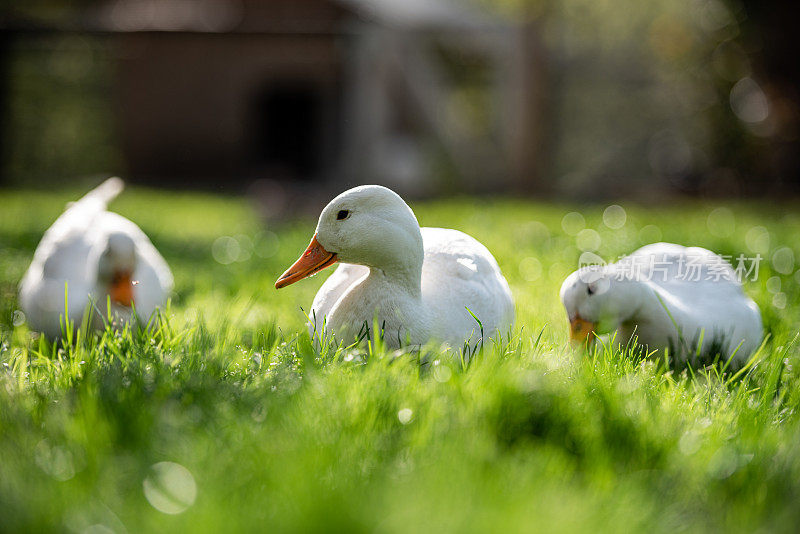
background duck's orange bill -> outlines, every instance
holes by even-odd
[[[307,248],[298,260],[288,269],[283,274],[275,283],[275,287],[279,289],[312,275],[321,270],[337,262],[337,254],[326,251],[318,241],[315,233]]]
[[[133,302],[133,283],[129,274],[117,274],[114,278],[109,294],[112,301],[123,306],[130,307]]]
[[[594,330],[596,326],[594,323],[585,320],[579,317],[577,317],[570,321],[570,337],[573,341],[584,342]]]

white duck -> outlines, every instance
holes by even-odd
[[[759,308],[744,292],[733,268],[723,258],[706,249],[667,243],[655,243],[641,248],[617,263],[603,266],[587,266],[571,274],[562,285],[560,295],[571,324],[571,338],[582,342],[602,323],[621,334],[618,340],[624,344],[635,333],[640,343],[655,349],[669,348],[672,354],[683,360],[696,353],[699,344],[702,352],[717,351],[727,357],[741,344],[735,354],[734,363],[743,365],[762,341],[762,324]]]
[[[276,288],[283,288],[339,261],[343,262],[320,288],[312,304],[310,329],[313,335],[335,334],[345,341],[353,340],[366,325],[371,328],[375,319],[384,332],[384,339],[390,347],[436,341],[460,347],[467,341],[474,343],[480,336],[480,327],[467,308],[482,322],[485,338],[510,330],[514,319],[514,304],[508,285],[491,253],[475,239],[457,230],[434,228],[420,228],[414,213],[399,195],[384,187],[369,185],[348,190],[332,200],[321,213],[315,233],[306,251],[276,282]]]
[[[123,190],[124,182],[116,177],[108,180],[69,206],[45,233],[34,254],[33,260],[20,285],[20,305],[31,327],[53,338],[60,337],[62,319],[66,310],[69,320],[79,325],[88,306],[92,303],[106,317],[111,316],[127,322],[131,317],[134,308],[138,317],[146,321],[156,308],[164,304],[173,284],[172,275],[167,264],[147,237],[135,224],[120,215],[106,211],[107,204]],[[95,327],[103,325],[103,317],[94,312],[92,322]],[[65,303],[65,285],[67,290],[67,298]],[[110,299],[111,309],[106,308]]]

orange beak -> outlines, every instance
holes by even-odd
[[[570,321],[570,338],[574,341],[584,343],[590,335],[596,329],[596,324],[585,320],[578,315]]]
[[[282,288],[314,274],[338,261],[337,254],[326,251],[318,241],[315,233],[307,248],[297,261],[282,274],[275,284],[276,289]]]
[[[133,285],[134,285],[129,272],[119,272],[114,275],[109,293],[109,295],[112,301],[123,306],[130,307],[133,302]]]

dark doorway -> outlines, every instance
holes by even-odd
[[[252,159],[255,167],[268,178],[306,181],[315,179],[319,175],[323,152],[323,136],[321,120],[322,106],[322,93],[312,84],[271,84],[256,96],[253,116],[254,126],[252,141]]]

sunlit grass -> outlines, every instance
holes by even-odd
[[[78,336],[73,343],[55,346],[31,334],[17,311],[15,290],[41,234],[74,194],[0,192],[0,447],[0,531],[82,530],[98,524],[116,532],[165,531],[488,531],[791,530],[800,518],[800,441],[798,360],[800,236],[799,211],[740,204],[684,204],[671,208],[624,205],[624,224],[617,208],[604,214],[605,207],[467,198],[414,205],[421,225],[454,227],[478,237],[496,255],[517,300],[517,326],[499,343],[488,342],[468,360],[429,346],[418,352],[390,352],[377,345],[315,348],[305,328],[305,313],[325,274],[276,292],[272,283],[306,246],[315,222],[303,219],[265,227],[242,199],[131,190],[112,207],[140,224],[175,270],[176,290],[169,308],[147,328]],[[586,248],[609,260],[648,242],[657,233],[665,240],[708,247],[725,254],[763,254],[758,280],[745,286],[762,309],[769,338],[751,366],[736,374],[721,368],[675,370],[638,352],[600,344],[588,355],[570,348],[557,288]],[[786,253],[774,255],[785,246],[793,252],[792,269],[786,269]]]

